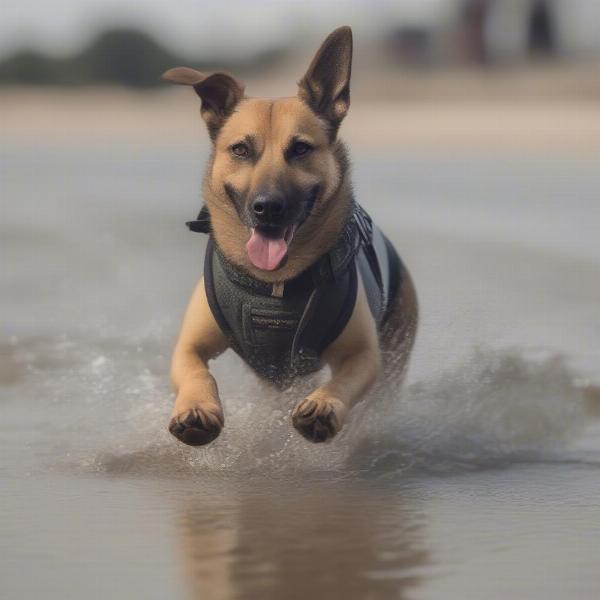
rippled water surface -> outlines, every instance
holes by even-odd
[[[600,429],[589,387],[600,384],[600,242],[599,165],[593,162],[354,156],[357,196],[391,237],[412,272],[420,295],[422,324],[405,388],[383,381],[353,413],[350,423],[332,444],[312,446],[291,429],[289,410],[311,385],[305,381],[280,394],[262,384],[230,352],[213,364],[225,407],[226,429],[209,448],[193,449],[179,444],[165,432],[172,399],[168,381],[169,357],[186,301],[201,271],[204,240],[182,226],[197,211],[203,148],[133,147],[64,149],[23,147],[1,150],[0,389],[0,597],[5,598],[434,598],[597,598],[600,593]]]

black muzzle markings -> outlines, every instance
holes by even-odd
[[[315,185],[310,188],[309,192],[294,190],[285,195],[273,194],[257,194],[252,201],[246,203],[246,209],[242,213],[238,207],[238,213],[242,222],[256,228],[267,237],[281,237],[283,231],[291,226],[296,230],[305,222],[312,213],[320,191],[320,185]],[[235,207],[242,206],[239,200]]]

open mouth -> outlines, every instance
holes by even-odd
[[[272,271],[278,268],[282,263],[287,255],[288,247],[292,240],[297,227],[295,223],[286,227],[275,228],[271,227],[255,227],[251,229],[251,235],[246,245],[247,254],[253,265],[259,269],[268,271]]]

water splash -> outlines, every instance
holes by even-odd
[[[380,384],[351,414],[350,422],[334,442],[326,445],[312,445],[293,431],[289,414],[296,401],[304,397],[315,382],[303,382],[281,392],[256,379],[233,354],[228,354],[214,364],[225,408],[226,428],[216,442],[205,448],[189,448],[175,441],[165,430],[173,398],[168,385],[168,358],[159,341],[145,340],[129,345],[113,340],[84,341],[64,337],[47,339],[13,340],[1,348],[3,358],[18,366],[18,377],[6,383],[11,395],[36,399],[37,434],[32,446],[48,468],[66,468],[117,475],[200,476],[207,472],[214,474],[333,472],[340,478],[360,473],[387,474],[422,470],[442,473],[460,470],[504,465],[520,461],[549,459],[580,434],[584,420],[584,395],[563,356],[526,353],[517,349],[477,349],[459,366],[400,390],[392,379]]]
[[[442,472],[449,470],[499,466],[514,462],[540,459],[562,449],[580,434],[584,423],[583,396],[575,377],[563,357],[555,355],[532,355],[516,349],[496,350],[478,348],[462,364],[429,380],[415,383],[397,397],[383,385],[372,410],[362,407],[366,424],[355,425],[357,437],[364,430],[366,434],[351,454],[352,462],[364,468],[380,470],[415,469]]]

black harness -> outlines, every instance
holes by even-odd
[[[321,369],[321,353],[340,335],[351,317],[356,301],[359,272],[364,286],[371,311],[379,328],[384,323],[400,283],[401,263],[392,245],[373,224],[369,215],[356,203],[351,215],[332,249],[297,277],[279,284],[270,284],[258,280],[230,262],[219,249],[211,234],[210,218],[207,210],[204,206],[196,220],[186,223],[191,230],[210,234],[205,256],[204,279],[208,301],[213,315],[235,351],[261,376],[283,385],[299,375],[304,375]]]

